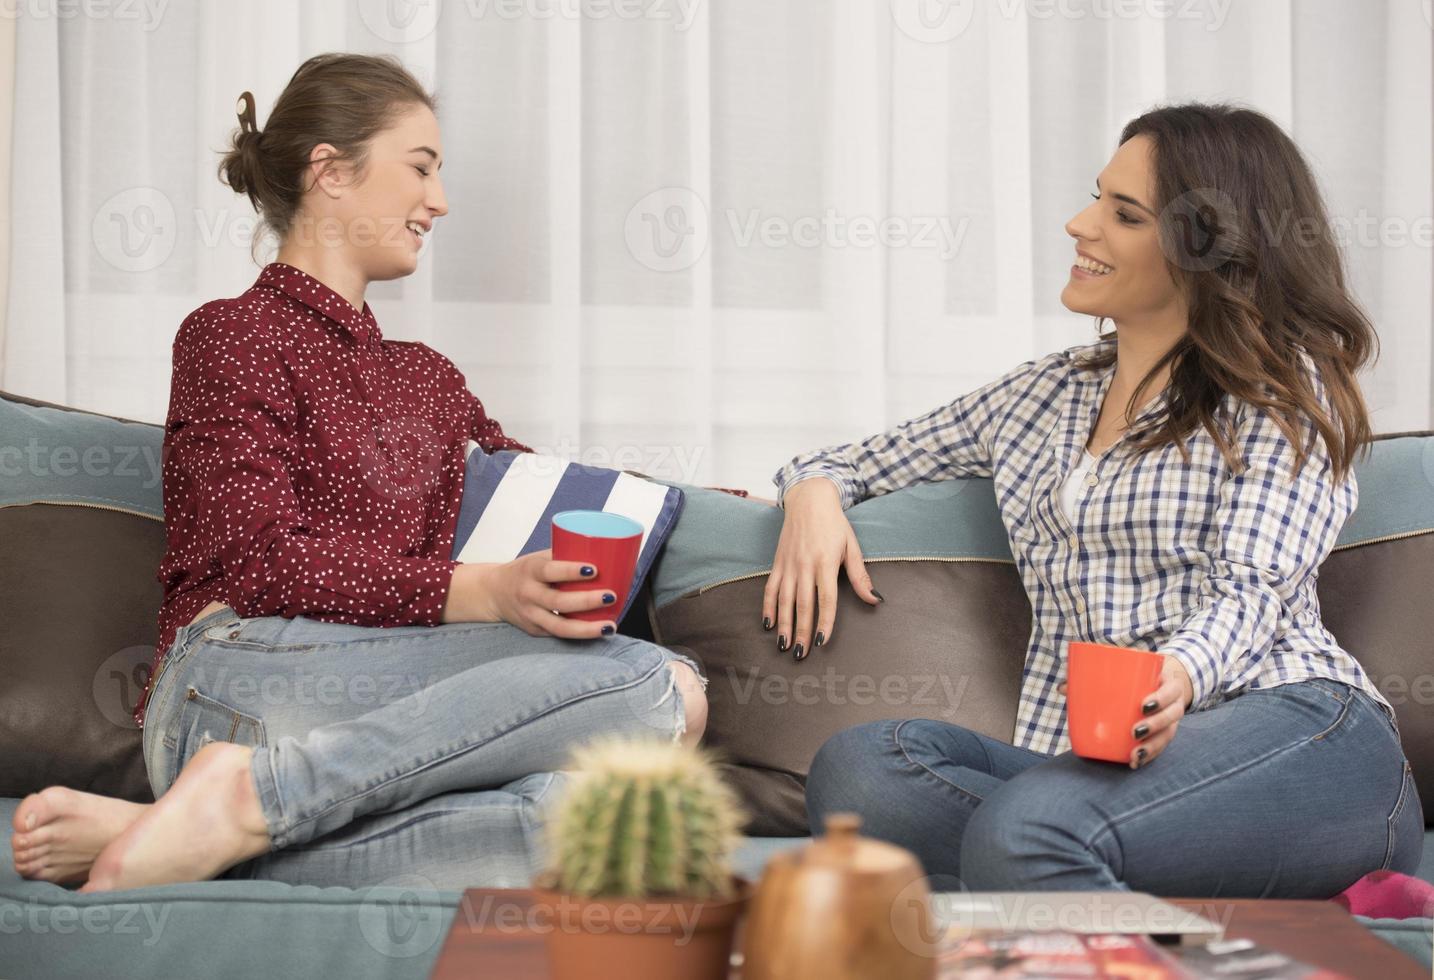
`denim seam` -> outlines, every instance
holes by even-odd
[[[1412,783],[1412,770],[1406,758],[1401,774],[1401,788],[1395,806],[1388,819],[1388,829],[1386,855],[1381,865],[1381,870],[1388,870],[1395,850],[1395,829],[1409,794],[1409,790]]]
[[[615,686],[595,687],[520,720],[510,727],[489,736],[441,753],[428,760],[380,780],[349,796],[328,802],[315,812],[295,817],[282,832],[282,837],[286,842],[298,827],[314,822],[333,810],[375,791],[391,783],[450,760],[519,730],[537,719],[591,697],[625,690],[642,685],[666,668],[668,661],[665,657],[654,667],[632,682]],[[279,838],[271,834],[271,839],[279,846]],[[274,785],[277,798],[277,778]]]
[[[927,773],[941,782],[972,800],[978,805],[984,802],[984,798],[952,782],[928,767],[914,759],[908,754],[900,739],[901,730],[911,719],[907,719],[898,723],[892,734],[893,741],[909,765]]]
[[[388,631],[380,627],[369,628],[375,635],[365,635],[343,640],[325,640],[307,643],[285,644],[275,644],[253,639],[228,641],[209,636],[213,631],[231,628],[235,622],[244,622],[245,618],[229,619],[204,631],[206,637],[217,642],[239,645],[249,644],[255,647],[277,651],[292,650],[305,650],[323,648],[347,648],[353,645],[365,643],[380,644],[390,644],[410,639],[406,636],[381,635]],[[509,625],[502,622],[472,622],[457,624],[441,624],[452,628],[449,633],[465,633]],[[246,620],[252,622],[266,617],[253,617]],[[276,617],[290,620],[294,617]]]
[[[1182,788],[1175,792],[1159,799],[1150,801],[1109,819],[1083,843],[1088,850],[1094,850],[1097,841],[1108,834],[1114,834],[1121,825],[1154,809],[1179,800],[1211,784],[1264,763],[1291,750],[1323,738],[1336,728],[1348,715],[1347,703],[1334,723],[1315,736],[1300,739],[1283,745],[1233,768],[1214,774],[1199,782]]]

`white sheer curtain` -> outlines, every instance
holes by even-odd
[[[1431,15],[1428,0],[1177,0],[604,0],[400,0],[155,3],[72,17],[47,16],[45,4],[18,5],[12,269],[3,389],[111,413],[161,422],[168,400],[170,343],[183,316],[208,299],[239,294],[258,274],[247,253],[253,213],[214,176],[239,91],[255,92],[260,127],[289,74],[306,57],[321,50],[392,51],[439,94],[450,205],[413,277],[371,287],[370,298],[387,337],[422,340],[452,357],[508,431],[557,453],[768,494],[772,471],[798,450],[864,435],[950,399],[1024,360],[1093,337],[1093,321],[1064,312],[1057,299],[1072,250],[1062,224],[1082,206],[1125,121],[1153,103],[1191,98],[1244,100],[1288,127],[1315,165],[1335,217],[1348,232],[1352,282],[1382,333],[1383,359],[1364,381],[1380,432],[1430,426],[1434,252],[1431,248]]]

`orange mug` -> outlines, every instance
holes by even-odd
[[[1150,651],[1086,642],[1071,642],[1068,647],[1067,708],[1068,732],[1073,752],[1083,758],[1128,763],[1138,743],[1132,730],[1144,716],[1142,706],[1159,686],[1164,656]]]

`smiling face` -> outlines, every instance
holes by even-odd
[[[322,213],[311,238],[319,244],[340,247],[368,281],[390,280],[411,274],[417,266],[420,249],[436,218],[449,211],[438,172],[444,159],[437,117],[424,105],[413,105],[402,111],[390,126],[378,132],[370,141],[367,161],[355,182],[351,168],[344,163],[329,169],[319,181],[318,209]],[[314,147],[313,158],[333,150],[328,143]]]
[[[1153,141],[1139,134],[1122,144],[1097,178],[1096,200],[1070,220],[1064,228],[1075,240],[1075,253],[1068,283],[1061,292],[1061,303],[1074,312],[1113,319],[1117,325],[1177,319],[1183,323],[1185,304],[1160,246],[1154,209],[1156,177]]]

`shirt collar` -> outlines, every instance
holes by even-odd
[[[366,301],[362,311],[355,310],[351,304],[331,288],[307,273],[287,263],[271,262],[262,269],[255,285],[274,288],[343,327],[362,346],[372,337],[379,337],[378,325],[369,305]]]

